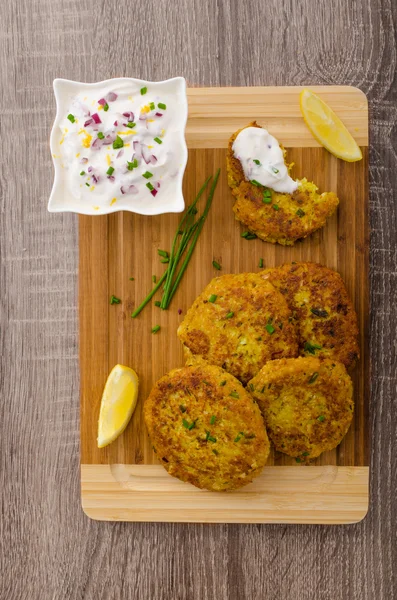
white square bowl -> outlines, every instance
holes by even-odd
[[[153,215],[183,211],[185,205],[182,190],[182,184],[188,153],[184,134],[187,120],[188,109],[185,78],[178,77],[158,82],[153,82],[132,78],[123,77],[92,83],[85,83],[62,79],[55,79],[53,84],[57,107],[56,117],[51,131],[50,145],[54,168],[54,181],[47,208],[51,212],[71,212],[89,215],[102,215],[124,210],[145,215]],[[173,149],[178,157],[178,165],[170,161],[169,168],[173,175],[172,180],[163,193],[158,193],[155,198],[146,193],[131,195],[126,194],[111,205],[110,198],[100,202],[93,196],[92,201],[83,200],[74,194],[68,178],[68,165],[62,153],[61,145],[64,134],[61,129],[61,123],[70,112],[70,108],[75,97],[79,94],[95,92],[97,97],[101,98],[109,89],[130,95],[140,94],[140,88],[147,87],[150,92],[169,99],[167,106],[175,111],[171,127]]]

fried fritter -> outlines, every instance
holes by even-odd
[[[258,403],[262,411],[269,436],[277,450],[294,457],[315,458],[325,451],[335,448],[341,441],[349,428],[353,414],[353,389],[352,382],[343,364],[329,359],[320,359],[313,357],[292,359],[283,359],[267,363],[258,374],[250,382],[248,388]]]
[[[256,374],[268,360],[285,357],[297,356],[298,351],[295,327],[291,322],[292,315],[282,294],[274,288],[272,284],[264,279],[262,274],[245,273],[236,275],[226,275],[213,279],[189,309],[177,332],[187,351],[186,355],[198,355],[210,363],[220,366],[245,383]]]
[[[153,446],[160,461],[169,474],[197,487],[215,491],[232,490],[246,485],[259,475],[268,458],[270,445],[259,408],[250,395],[235,378],[218,367],[202,364],[173,370],[156,383],[144,405],[145,420]]]
[[[340,361],[348,368],[356,363],[359,356],[357,316],[340,275],[336,271],[316,263],[309,263],[299,262],[286,264],[277,268],[265,270],[263,274],[284,296],[292,313],[298,329],[300,352],[301,356],[314,355],[321,358],[329,358]]]
[[[292,194],[281,193],[270,190],[272,200],[268,203],[264,203],[264,187],[255,185],[245,179],[244,172],[240,162],[234,155],[232,147],[234,141],[241,129],[232,135],[229,142],[227,156],[227,164],[228,182],[236,199],[233,209],[236,219],[243,223],[252,232],[265,241],[287,245],[292,245],[299,239],[304,238],[324,226],[328,217],[332,215],[339,203],[338,197],[332,192],[325,192],[319,195],[317,186],[305,178],[300,180],[297,190]],[[258,123],[253,122],[246,127],[259,127]],[[293,165],[287,165],[290,170]]]

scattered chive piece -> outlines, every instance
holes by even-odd
[[[72,123],[74,123],[75,122],[75,118],[73,114],[68,114],[67,119]]]
[[[155,137],[154,140],[156,142],[159,144],[162,144],[163,143],[161,139],[159,137]]]
[[[106,172],[106,174],[110,176],[114,171],[115,170],[111,165]]]
[[[263,258],[260,258],[259,261],[259,268],[263,268],[264,264],[264,262]]]
[[[328,317],[328,313],[326,310],[314,308],[311,308],[311,312],[315,315],[319,317],[324,318]]]
[[[296,212],[296,215],[300,217],[301,219],[306,214],[303,210],[299,208]]]
[[[156,301],[154,302],[155,306],[160,307],[161,303],[160,301]]]
[[[277,174],[279,173],[279,169],[278,169],[274,167],[272,167],[273,173]]]
[[[268,323],[265,327],[265,328],[270,335],[274,333],[275,329],[272,325],[273,324]]]
[[[80,177],[81,176],[85,175],[85,171],[81,171],[80,173]]]
[[[169,257],[165,257],[167,258],[162,258],[160,261],[161,263],[166,264],[170,262],[170,261]]]
[[[152,275],[152,282],[155,283],[156,283],[157,280],[156,275]]]
[[[154,110],[155,108],[155,104],[154,102],[150,102],[149,106],[151,110]]]
[[[209,302],[214,303],[217,299],[217,295],[212,294],[208,299]]]
[[[88,187],[90,187],[90,184],[88,183],[84,184]]]
[[[241,441],[240,440],[242,436],[240,434],[234,439],[234,443],[235,442]]]
[[[310,454],[310,452],[306,451],[307,452],[303,452],[302,455],[303,456],[309,456]]]
[[[233,317],[234,316],[234,312],[230,311],[232,312],[227,313],[226,318],[229,319]]]
[[[313,355],[315,355],[315,351],[321,349],[323,347],[317,344],[314,344],[310,342],[305,342],[304,346],[304,350],[309,353]]]
[[[113,149],[119,149],[123,147],[124,145],[124,143],[120,136],[117,136],[113,143]]]
[[[277,211],[279,210],[279,206],[277,204],[273,204],[272,208]]]
[[[151,333],[154,334],[156,334],[160,329],[160,325],[158,325],[154,326],[151,330]]]
[[[269,189],[265,189],[264,192],[264,196],[269,197],[271,197],[271,190]]]
[[[160,249],[157,250],[159,256],[166,258],[168,258],[169,257],[169,253],[167,251]]]
[[[104,136],[103,132],[98,132],[97,137],[100,139],[104,139],[105,136]]]
[[[213,449],[212,452],[216,455],[218,455],[219,454],[217,450],[215,449]]]
[[[211,435],[210,431],[206,431],[206,441],[210,441],[214,443],[218,440],[212,436]]]
[[[138,166],[138,162],[137,159],[135,159],[131,162],[127,161],[127,169],[131,171],[132,170]]]
[[[158,108],[165,110],[166,109],[166,105],[163,103],[158,103]]]
[[[252,179],[254,180],[250,180],[252,184],[258,187],[262,187],[262,183],[261,185],[257,180]]]
[[[221,266],[217,261],[213,260],[212,263],[213,267],[218,270],[221,270]]]
[[[302,462],[300,457],[296,457],[295,459],[297,463],[301,463]]]
[[[142,175],[142,176],[147,179],[151,178],[154,175],[151,172],[147,171]]]
[[[111,305],[116,304],[120,304],[121,302],[121,300],[113,295],[112,295],[110,299],[110,303]]]
[[[185,413],[187,409],[186,408],[184,405],[180,405],[179,407],[182,413]]]
[[[271,196],[265,196],[264,194],[263,199],[263,203],[267,204],[271,204],[272,201]]]
[[[216,416],[214,414],[212,417],[211,415],[210,423],[211,425],[215,424],[216,420]]]
[[[184,427],[189,430],[193,429],[195,426],[195,421],[189,424],[189,422],[185,419],[183,419],[182,422]]]
[[[254,391],[255,389],[254,385],[251,383],[249,385],[251,391]]]
[[[125,124],[125,126],[132,129],[133,128],[136,126],[136,123],[133,122],[129,122]]]
[[[129,279],[130,281],[134,281],[136,279],[134,277],[130,277]]]
[[[239,397],[239,396],[238,392],[234,391],[232,391],[229,395],[234,398],[238,399]]]
[[[109,107],[108,103],[107,103],[103,106],[103,110],[106,112],[108,111]]]
[[[257,238],[256,234],[250,232],[250,231],[246,231],[242,233],[241,236],[242,237],[248,240],[256,239]]]
[[[325,417],[324,415],[320,415],[317,419],[318,421],[323,422],[325,421]]]
[[[319,373],[318,372],[314,372],[309,380],[309,384],[311,384],[315,382],[318,377]]]
[[[154,188],[153,186],[149,181],[146,185],[146,186],[151,192]]]
[[[140,90],[141,95],[145,95],[147,92],[147,87],[142,87]]]
[[[220,383],[221,388],[222,387],[226,385],[226,380],[225,380],[221,382]]]
[[[253,161],[256,165],[261,166],[261,162],[257,159],[253,159]]]

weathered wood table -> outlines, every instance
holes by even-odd
[[[396,350],[397,328],[396,288],[397,56],[396,40],[397,4],[391,0],[294,2],[213,0],[149,0],[139,3],[93,0],[16,0],[2,3],[0,10],[0,126],[2,143],[0,181],[1,318],[0,423],[1,496],[0,511],[0,598],[10,600],[90,599],[189,600],[239,600],[243,598],[309,600],[392,600],[397,597],[396,488]],[[88,520],[80,508],[78,339],[77,334],[77,216],[48,214],[46,208],[53,175],[48,139],[55,109],[51,82],[56,76],[91,82],[124,74],[156,80],[183,74],[191,85],[243,85],[353,84],[367,93],[370,107],[371,337],[372,364],[371,451],[371,506],[366,520],[355,525],[336,527],[311,526],[197,525],[103,523]]]

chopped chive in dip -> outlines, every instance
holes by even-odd
[[[157,250],[159,256],[166,258],[168,258],[169,257],[169,253],[167,251],[160,249]]]
[[[154,102],[150,102],[149,106],[150,108],[150,110],[154,110],[155,108],[155,104]]]
[[[310,378],[308,383],[311,384],[315,382],[318,377],[319,373],[318,372],[314,372]]]
[[[142,87],[140,90],[141,95],[145,95],[147,92],[147,87]]]
[[[153,186],[149,181],[146,185],[146,186],[151,192],[154,188]]]
[[[233,317],[234,316],[234,312],[230,311],[232,312],[227,313],[226,318],[229,319]]]
[[[273,324],[269,323],[267,324],[266,324],[265,328],[270,335],[272,335],[274,333],[275,329],[272,325]]]
[[[155,301],[154,303],[156,307],[160,307],[161,306],[161,302],[159,301]]]
[[[325,421],[325,417],[324,415],[320,415],[317,419],[318,421],[323,422]]]
[[[217,295],[212,294],[208,299],[208,302],[214,303],[217,299]]]
[[[111,176],[113,173],[115,169],[111,166],[110,166],[106,172],[107,175]]]
[[[217,261],[213,260],[212,263],[213,267],[218,270],[221,270],[221,266]]]
[[[103,109],[106,113],[109,109],[109,106],[107,102],[103,107]]]
[[[296,212],[296,215],[301,218],[306,214],[303,210],[299,208]]]
[[[104,135],[102,132],[98,132],[97,137],[100,139],[104,139],[105,136]]]
[[[261,162],[257,159],[253,159],[253,161],[256,165],[261,166]]]
[[[73,114],[68,114],[67,119],[72,123],[74,123],[75,122],[75,118]]]
[[[179,406],[179,407],[182,413],[185,413],[187,409],[186,406],[182,405]]]
[[[161,144],[163,143],[161,139],[159,137],[155,137],[154,140],[156,143]]]
[[[137,159],[135,159],[131,162],[127,161],[127,168],[130,172],[131,171],[138,166],[138,162]]]
[[[273,173],[277,174],[279,173],[279,169],[278,169],[274,167],[272,167],[272,169]]]
[[[125,126],[132,129],[133,128],[136,126],[136,123],[133,122],[129,122],[125,124]]]
[[[85,175],[85,171],[81,171],[80,173],[80,177],[81,176]]]
[[[229,395],[234,398],[238,399],[240,397],[238,393],[239,392],[233,391],[232,391]]]
[[[272,208],[277,211],[279,210],[279,206],[277,204],[273,204]]]
[[[210,423],[211,425],[215,424],[216,420],[216,416],[214,414],[212,417],[211,415]]]
[[[112,295],[110,299],[110,303],[111,305],[116,304],[120,304],[121,302],[121,300],[113,295]]]
[[[264,266],[264,262],[263,258],[260,258],[259,261],[259,268],[263,268]]]
[[[165,110],[166,109],[166,105],[163,103],[158,103],[158,108]]]
[[[151,172],[147,171],[142,175],[142,176],[147,179],[151,178],[154,175]]]
[[[156,334],[160,329],[160,325],[158,325],[154,326],[151,330],[151,333],[154,334]]]
[[[322,346],[307,341],[304,345],[304,350],[309,353],[313,355],[315,355],[315,351],[318,350],[322,349]]]
[[[155,283],[156,283],[157,280],[156,275],[152,275],[152,282]]]
[[[124,143],[120,136],[117,136],[113,143],[113,149],[119,149],[123,147],[124,145]]]
[[[88,183],[84,184],[88,187],[90,187],[90,184]]]

